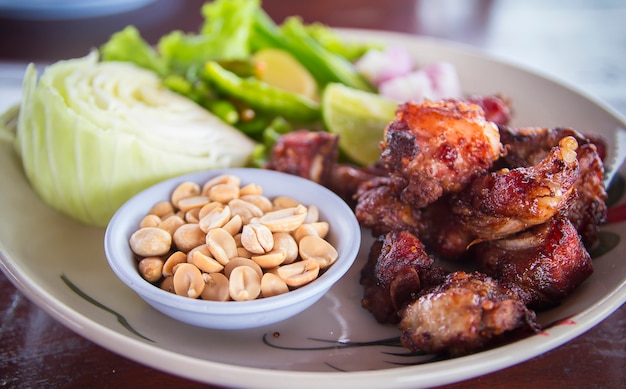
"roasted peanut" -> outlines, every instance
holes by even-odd
[[[260,279],[262,277],[263,271],[259,265],[251,259],[242,257],[235,257],[230,260],[224,267],[224,275],[229,278],[232,271],[235,267],[242,266],[248,266],[254,269],[257,273]]]
[[[231,209],[231,214],[240,216],[244,224],[248,224],[253,218],[257,218],[262,216],[263,212],[260,208],[253,204],[249,202],[244,201],[240,199],[233,199],[227,204]]]
[[[177,186],[173,192],[171,196],[171,202],[174,207],[180,209],[179,203],[182,199],[186,198],[200,195],[200,187],[197,183],[191,182],[184,182]]]
[[[165,262],[163,266],[162,273],[164,277],[173,276],[174,272],[174,267],[179,264],[183,263],[187,261],[187,255],[181,251],[176,251],[169,256]]]
[[[313,260],[304,260],[302,261],[298,261],[288,265],[284,265],[277,268],[277,275],[284,280],[287,285],[291,287],[300,287],[316,279],[319,273],[320,267],[317,261]]]
[[[172,242],[172,237],[165,231],[156,227],[146,227],[139,229],[131,235],[129,243],[132,251],[136,254],[143,257],[158,256],[164,255],[170,250]]]
[[[157,282],[162,276],[162,271],[164,263],[163,259],[159,257],[146,257],[141,260],[138,265],[139,271],[143,278],[150,282]]]
[[[263,254],[272,250],[274,243],[272,232],[267,226],[257,223],[251,223],[243,226],[241,236],[241,245],[248,251],[254,254]]]
[[[184,213],[184,218],[186,222],[191,224],[195,224],[199,222],[199,214],[200,208],[192,208],[188,210]]]
[[[321,269],[325,269],[334,263],[338,259],[338,254],[335,248],[325,240],[317,236],[304,236],[299,243],[299,253],[303,260],[312,260],[318,263]]]
[[[325,238],[329,230],[329,226],[327,222],[315,222],[311,223],[303,223],[293,232],[293,236],[298,243],[304,236],[316,236],[321,238]]]
[[[172,214],[172,215],[161,221],[157,227],[166,231],[173,236],[175,231],[182,225],[186,224],[185,220],[180,217],[180,216]]]
[[[241,215],[234,215],[222,228],[225,230],[234,237],[236,235],[240,232],[243,226],[243,222],[240,216]]]
[[[318,208],[314,205],[309,205],[307,211],[307,215],[303,223],[314,223],[319,221],[319,212]]]
[[[193,248],[187,255],[187,262],[192,264],[199,268],[202,272],[211,273],[221,272],[224,268],[224,266],[212,257],[210,252],[206,244]]]
[[[204,233],[208,233],[212,229],[222,227],[231,219],[231,210],[229,206],[216,206],[204,216],[200,219],[199,224],[200,228]]]
[[[173,276],[168,276],[163,278],[160,284],[160,288],[168,292],[175,294],[173,279]]]
[[[183,211],[186,212],[192,209],[197,208],[201,208],[210,202],[207,196],[196,195],[179,199],[178,208]]]
[[[287,285],[278,275],[271,273],[265,273],[261,279],[261,293],[263,297],[270,297],[286,293],[290,290]]]
[[[232,299],[238,301],[243,301],[254,300],[260,295],[261,289],[261,280],[256,271],[252,268],[248,266],[238,266],[231,271],[229,281],[229,293]]]
[[[240,195],[241,197],[249,195],[261,195],[263,192],[262,187],[257,184],[251,183],[241,187],[240,191]]]
[[[279,196],[273,199],[273,210],[277,210],[285,208],[295,207],[301,203],[291,197],[285,196]]]
[[[205,243],[205,234],[200,228],[198,224],[184,224],[177,229],[174,233],[172,238],[177,248],[182,251],[186,253],[195,247]]]
[[[272,211],[273,205],[271,201],[266,197],[262,195],[246,195],[244,196],[240,196],[241,200],[251,203],[255,205],[264,213]]]
[[[148,214],[149,214],[157,216],[162,219],[165,219],[166,216],[169,216],[174,214],[174,208],[171,202],[167,201],[161,201],[157,203],[156,203],[149,212]]]
[[[214,209],[218,207],[223,208],[224,204],[217,202],[210,202],[202,207],[199,212],[199,219],[201,219]]]
[[[206,235],[206,243],[212,255],[217,261],[223,265],[227,264],[231,258],[237,256],[237,246],[234,238],[227,231],[222,228],[216,228],[209,231]]]
[[[298,249],[298,245],[296,241],[293,236],[288,233],[284,232],[278,232],[273,234],[274,244],[274,250],[280,250],[285,252],[285,258],[282,264],[288,264],[294,262],[298,257],[299,253]]]
[[[285,208],[267,213],[260,217],[259,222],[269,228],[273,232],[289,232],[294,230],[303,223],[306,216],[307,208],[299,204],[294,207]]]
[[[202,195],[208,195],[208,191],[214,186],[220,184],[230,184],[239,187],[241,183],[240,178],[236,176],[232,175],[224,174],[225,175],[220,175],[213,178],[209,180],[203,185],[202,190]]]
[[[186,263],[177,265],[173,277],[175,294],[192,298],[196,298],[200,296],[205,286],[205,282],[199,269],[192,264]]]
[[[222,203],[227,203],[232,200],[239,198],[239,188],[237,185],[226,183],[222,184],[218,184],[211,187],[208,191],[207,195],[211,201],[216,201]]]
[[[220,301],[227,301],[230,299],[229,288],[229,280],[224,274],[220,273],[203,273],[202,276],[205,283],[205,286],[200,296],[203,300]]]
[[[140,228],[149,227],[159,227],[157,226],[161,223],[161,219],[159,216],[152,214],[147,214],[141,221],[139,225]]]
[[[286,255],[285,251],[279,250],[274,250],[264,254],[258,255],[254,255],[250,258],[255,262],[261,267],[266,269],[275,267],[281,264],[285,261]]]

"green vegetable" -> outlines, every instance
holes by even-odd
[[[226,100],[213,100],[207,103],[208,108],[211,112],[224,121],[229,124],[234,124],[238,122],[240,118],[239,112],[235,106],[230,102]]]
[[[346,42],[339,37],[336,31],[326,25],[319,23],[313,23],[308,25],[304,25],[304,27],[309,36],[321,45],[325,49],[334,54],[339,55],[351,62],[355,61],[365,54],[370,48],[381,48],[381,46],[373,44],[354,43]]]
[[[256,48],[269,47],[276,47],[290,52],[300,63],[304,65],[322,86],[332,82],[338,82],[354,88],[369,91],[374,91],[374,87],[370,84],[359,74],[354,66],[345,58],[326,49],[309,34],[299,17],[289,17],[279,28],[263,10],[259,9],[256,15],[254,26],[255,34]]]
[[[278,140],[280,136],[289,132],[293,129],[289,122],[287,122],[283,117],[277,117],[268,124],[262,131],[262,142],[256,146],[251,156],[251,166],[260,168],[264,167],[268,160],[270,150]]]
[[[339,134],[339,149],[354,162],[363,165],[367,165],[377,162],[380,156],[380,143],[383,139],[386,126],[393,120],[398,106],[397,102],[380,95],[351,88],[341,84],[329,84],[325,89],[322,96],[322,107],[323,123],[329,132]]]
[[[280,115],[287,119],[305,122],[310,122],[319,119],[320,114],[319,103],[303,96],[277,88],[253,78],[241,78],[233,73],[226,70],[214,61],[208,61],[205,66],[204,79],[223,93],[244,102],[251,107],[269,114]]]
[[[133,26],[128,26],[122,30],[113,34],[108,42],[105,43],[100,49],[102,60],[107,61],[118,61],[131,62],[139,66],[153,71],[162,76],[166,75],[168,71],[168,67],[165,61],[156,52],[140,35],[137,29]]]
[[[252,27],[255,13],[260,7],[260,0],[222,0],[204,4],[201,11],[205,19],[204,23],[199,34],[185,34],[180,31],[174,31],[162,37],[158,43],[158,49],[160,54],[169,65],[171,71],[181,74],[185,74],[189,68],[202,64],[209,60],[235,60],[246,59],[251,56],[250,43]]]
[[[15,138],[15,134],[17,129],[17,124],[19,116],[19,104],[15,104],[10,106],[7,110],[0,115],[0,141],[5,141],[10,143],[14,142]]]
[[[129,63],[113,62],[99,62],[95,52],[87,57],[59,62],[47,68],[39,80],[35,67],[31,64],[26,72],[15,143],[27,177],[35,190],[46,203],[63,213],[89,225],[105,226],[118,207],[134,194],[150,185],[170,177],[193,171],[246,165],[255,145],[253,141],[188,99],[166,89],[155,74]]]

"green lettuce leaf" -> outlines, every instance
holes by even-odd
[[[112,35],[110,39],[100,48],[101,57],[103,61],[122,61],[134,63],[138,66],[151,70],[162,76],[168,74],[168,68],[167,64],[157,53],[140,35],[138,30],[133,26],[127,26],[126,28]]]
[[[205,20],[199,34],[186,34],[180,31],[174,31],[162,37],[158,44],[158,50],[163,59],[168,63],[171,70],[179,74],[185,75],[201,67],[208,60],[239,60],[249,58],[251,54],[250,41],[250,36],[255,13],[260,9],[260,0],[217,0],[217,1],[204,4],[201,11]]]

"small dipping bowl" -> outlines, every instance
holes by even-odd
[[[150,305],[164,314],[182,322],[202,327],[216,329],[243,329],[263,326],[282,321],[302,312],[320,299],[349,269],[357,258],[361,240],[360,227],[352,210],[342,199],[328,189],[309,180],[296,176],[270,170],[247,168],[232,168],[207,171],[189,174],[167,180],[148,188],[131,198],[115,213],[107,227],[104,240],[105,255],[110,266],[117,277]],[[247,301],[213,301],[191,298],[170,293],[147,281],[140,275],[137,260],[129,245],[130,236],[139,228],[139,223],[157,202],[169,200],[172,193],[179,184],[189,181],[197,183],[201,186],[210,179],[223,174],[235,175],[241,179],[241,186],[252,183],[262,186],[264,196],[272,199],[278,196],[289,196],[305,206],[315,205],[319,211],[319,220],[329,222],[330,229],[325,239],[335,247],[338,253],[338,259],[316,279],[308,284],[280,295]]]

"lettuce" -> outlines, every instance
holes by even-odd
[[[174,31],[162,37],[158,43],[158,52],[169,65],[170,71],[179,74],[186,75],[200,67],[208,60],[244,60],[249,58],[251,54],[250,45],[250,36],[255,14],[261,6],[259,0],[222,0],[204,4],[201,11],[205,20],[199,34],[185,34],[180,31]]]
[[[129,63],[115,62],[99,62],[97,53],[93,52],[86,57],[58,62],[48,67],[39,80],[33,64],[27,68],[15,139],[16,149],[22,160],[26,175],[34,189],[49,206],[88,225],[105,226],[119,206],[139,191],[159,181],[188,172],[246,165],[255,145],[249,138],[189,100],[164,88],[156,74]]]
[[[128,26],[122,30],[113,34],[109,40],[100,49],[101,57],[103,61],[122,61],[131,62],[139,66],[153,71],[162,76],[168,74],[168,64],[158,54],[141,36],[138,30],[133,26]]]

